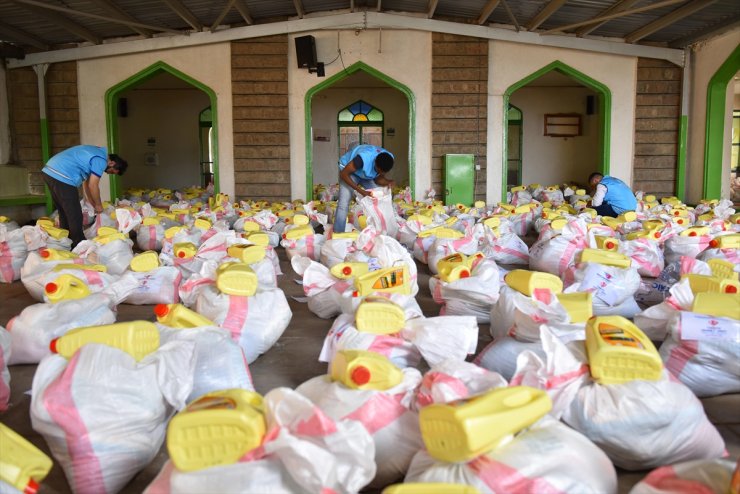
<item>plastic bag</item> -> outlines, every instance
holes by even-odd
[[[9,321],[7,327],[11,336],[12,352],[8,361],[8,365],[23,364],[36,364],[43,358],[50,355],[49,345],[52,339],[59,337],[74,328],[111,324],[116,321],[115,300],[104,294],[93,294],[85,298],[60,302],[55,304],[41,303],[27,306],[20,314]]]
[[[422,379],[418,370],[406,367],[403,371],[403,381],[396,386],[384,391],[351,389],[338,382],[332,382],[328,376],[319,376],[309,380],[297,387],[296,391],[310,399],[325,413],[334,420],[355,420],[361,423],[372,437],[375,444],[375,461],[377,468],[376,476],[369,487],[383,487],[403,477],[415,453],[423,447],[419,425],[418,414],[410,409],[414,391]]]
[[[547,240],[535,242],[529,250],[531,270],[542,271],[557,275],[562,277],[569,266],[573,265],[577,254],[588,246],[588,241],[586,223],[581,219],[575,219],[567,223],[563,228],[561,234]]]
[[[642,276],[649,277],[658,277],[664,268],[665,264],[663,253],[658,243],[649,239],[643,238],[632,240],[624,240],[619,243],[619,252],[626,255],[632,259],[632,265],[638,269],[638,273]]]
[[[629,494],[667,494],[684,493],[707,494],[721,494],[730,493],[732,476],[737,464],[728,459],[710,459],[689,461],[671,465],[662,466],[652,471],[643,479],[632,487]]]
[[[636,268],[622,268],[589,262],[578,264],[574,272],[574,282],[563,291],[567,293],[578,292],[591,292],[593,296],[593,315],[621,315],[627,318],[633,318],[640,310],[635,301],[634,296],[640,286],[641,279]]]
[[[11,354],[11,337],[9,333],[4,327],[0,326],[0,412],[7,410],[10,397],[10,382],[11,376],[8,368],[8,364]]]
[[[289,494],[312,494],[321,492],[343,494],[357,493],[375,476],[374,449],[373,440],[361,424],[353,420],[333,421],[308,399],[296,392],[286,388],[277,388],[267,393],[264,398],[268,434],[259,448],[251,452],[235,464],[188,472],[179,472],[168,462],[160,474],[146,490],[145,494],[201,494],[205,492],[231,492],[247,494],[262,492]]]
[[[86,240],[81,242],[74,248],[73,252],[77,254],[82,258],[94,264],[104,264],[108,269],[108,273],[114,275],[121,275],[127,270],[134,255],[132,250],[133,242],[129,239],[122,240],[116,239],[101,245],[93,240]]]
[[[179,303],[179,288],[182,277],[181,273],[177,268],[170,266],[162,266],[147,272],[139,272],[127,271],[116,284],[129,284],[127,291],[128,295],[124,298],[123,303],[138,305],[163,304]]]
[[[464,360],[476,352],[478,339],[478,325],[474,316],[440,316],[427,318],[417,318],[408,320],[405,327],[401,330],[400,334],[404,339],[413,343],[430,366],[434,366],[448,359]]]
[[[0,282],[6,283],[10,283],[21,278],[21,269],[25,262],[28,254],[27,246],[25,240],[23,228],[9,229],[6,223],[0,223]]]
[[[508,384],[502,376],[471,363],[454,359],[447,359],[431,367],[429,371],[424,374],[422,381],[416,391],[413,408],[418,410],[433,403],[448,403],[453,401],[466,399],[495,388],[506,387]]]
[[[42,360],[34,376],[30,412],[33,429],[43,436],[57,462],[62,466],[74,493],[89,494],[115,493],[122,489],[137,472],[151,463],[164,440],[167,421],[174,409],[182,408],[191,390],[193,370],[193,344],[188,341],[166,344],[139,362],[123,351],[106,345],[86,344],[68,361],[63,357],[54,355]]]
[[[353,286],[350,281],[337,279],[332,275],[327,267],[306,257],[296,256],[291,259],[291,264],[295,272],[303,277],[302,284],[304,292],[308,299],[308,309],[320,318],[329,319],[341,313],[341,303],[342,293]]]
[[[371,195],[362,197],[358,202],[367,219],[367,226],[372,227],[379,232],[395,239],[398,230],[398,226],[393,206],[391,190],[385,187],[380,187],[371,190]]]
[[[585,437],[561,423],[546,416],[529,428],[519,433],[510,441],[481,456],[464,463],[449,463],[435,460],[424,449],[415,455],[404,482],[439,482],[470,485],[478,489],[481,494],[505,493],[510,494],[525,494],[550,492],[607,494],[617,492],[617,477],[613,466],[604,453]]]
[[[429,287],[435,302],[442,305],[439,315],[472,315],[476,317],[478,323],[489,323],[492,306],[498,301],[500,286],[500,270],[493,260],[483,259],[472,268],[470,277],[456,280],[448,283],[441,280],[437,277],[429,277]]]

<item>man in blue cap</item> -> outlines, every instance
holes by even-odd
[[[127,162],[115,154],[108,154],[106,148],[88,145],[78,145],[67,149],[53,156],[42,170],[44,179],[50,191],[54,205],[59,213],[60,227],[69,230],[69,237],[72,241],[72,249],[84,239],[82,212],[78,192],[78,187],[82,186],[84,198],[94,207],[96,213],[101,213],[103,209],[99,187],[100,179],[104,172],[110,174],[123,175],[127,168]]]
[[[353,190],[362,196],[370,195],[369,189],[379,186],[392,186],[394,181],[384,176],[391,170],[394,164],[394,156],[388,151],[381,147],[370,145],[359,145],[343,155],[339,161],[339,194],[333,229],[334,232],[344,232],[346,227],[346,221]]]

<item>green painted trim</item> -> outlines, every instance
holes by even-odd
[[[707,93],[705,140],[703,194],[705,199],[717,199],[721,197],[723,166],[722,161],[725,147],[724,136],[726,95],[728,83],[740,68],[740,45],[738,45],[732,53],[713,75],[708,84]]]
[[[217,96],[214,90],[202,83],[182,72],[161,61],[160,60],[134,75],[109,88],[105,94],[105,105],[108,149],[108,153],[117,153],[119,148],[116,108],[120,94],[126,90],[136,86],[152,78],[161,73],[168,73],[199,89],[208,95],[212,112],[214,147],[213,167],[214,173],[214,195],[220,191],[218,140]],[[109,175],[112,200],[121,196],[120,179],[115,175]]]
[[[407,97],[409,109],[409,157],[409,182],[413,199],[415,195],[415,148],[416,144],[415,133],[416,127],[415,123],[416,107],[414,94],[408,87],[366,64],[362,62],[358,62],[311,88],[307,91],[304,100],[305,136],[306,168],[306,197],[309,199],[313,197],[313,186],[311,124],[312,118],[311,102],[314,95],[323,90],[359,71],[364,71],[400,91]]]
[[[18,196],[0,197],[0,207],[14,206],[23,205],[27,205],[46,204],[47,200],[46,195],[20,195]]]
[[[47,118],[40,118],[40,125],[41,148],[42,154],[42,163],[47,163],[51,157],[50,136],[50,131]],[[49,216],[54,210],[53,201],[48,187],[44,183],[44,191],[46,211]]]
[[[601,132],[599,136],[601,163],[598,171],[606,176],[610,170],[610,147],[611,125],[612,97],[611,92],[607,86],[560,61],[556,60],[510,86],[503,95],[503,108],[508,109],[510,96],[516,91],[545,74],[553,70],[570,77],[581,83],[599,94],[599,111],[601,127]],[[502,190],[502,200],[506,200],[506,167],[503,167]],[[502,144],[503,155],[503,163],[507,163],[506,139]],[[508,111],[504,111],[504,129],[508,128]]]
[[[686,184],[685,180],[687,151],[688,127],[688,115],[682,115],[679,120],[678,149],[676,179],[676,193],[678,198],[683,202],[685,202],[686,190],[685,188]]]

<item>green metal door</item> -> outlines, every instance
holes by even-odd
[[[444,183],[445,189],[445,205],[461,203],[467,206],[472,206],[474,199],[474,176],[475,170],[473,154],[447,154],[445,157]]]

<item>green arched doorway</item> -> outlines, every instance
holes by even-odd
[[[160,74],[165,73],[175,77],[204,92],[210,101],[212,124],[212,149],[214,194],[219,192],[218,152],[218,137],[217,100],[216,94],[211,88],[163,62],[159,61],[134,75],[120,82],[106,91],[105,98],[106,126],[109,153],[119,153],[119,137],[117,117],[117,111],[120,94]],[[121,187],[119,177],[109,174],[111,199],[119,198],[121,194]]]
[[[510,86],[503,95],[503,108],[507,110],[510,106],[510,97],[517,90],[551,71],[556,71],[575,80],[593,91],[597,93],[599,122],[599,157],[600,167],[599,171],[605,175],[609,173],[610,161],[611,99],[611,92],[607,86],[560,61],[556,60]],[[506,200],[508,167],[502,166],[502,200]],[[503,136],[502,163],[506,164],[508,160],[507,136]],[[504,121],[502,127],[506,133],[509,125],[509,111],[503,111]]]
[[[412,91],[406,86],[362,62],[357,62],[347,68],[308,90],[304,99],[305,113],[306,171],[306,197],[310,199],[313,195],[313,157],[312,126],[312,99],[319,92],[346,78],[359,71],[363,71],[403,93],[408,101],[408,134],[409,138],[408,149],[409,183],[413,197],[415,197],[415,101]]]
[[[707,92],[704,169],[704,186],[703,190],[704,198],[711,199],[717,199],[721,198],[722,182],[725,178],[723,171],[723,158],[726,145],[724,134],[726,115],[726,94],[728,85],[740,68],[740,45],[738,45],[733,52],[717,71],[709,81]]]

